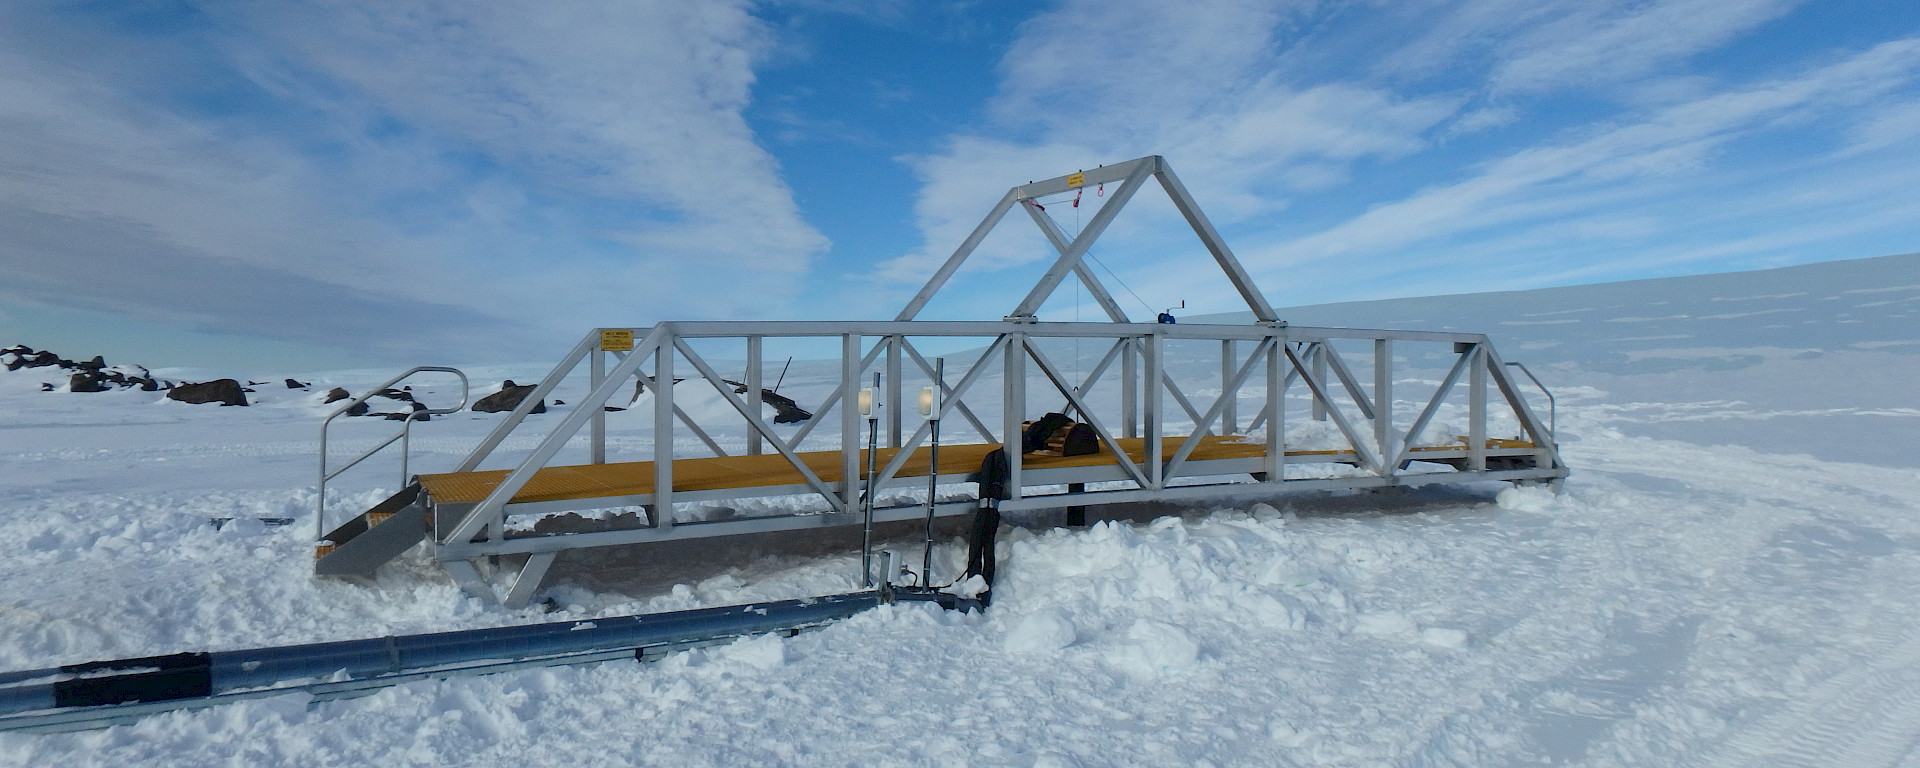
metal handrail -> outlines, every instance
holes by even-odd
[[[470,389],[468,377],[459,369],[440,366],[419,366],[410,369],[348,401],[323,420],[320,437],[318,492],[316,512],[315,542],[319,541],[325,534],[326,518],[326,483],[397,441],[401,441],[401,488],[409,483],[410,431],[412,425],[423,416],[452,414],[463,410],[468,404]],[[459,405],[446,409],[429,409],[411,411],[403,420],[400,431],[337,469],[328,472],[328,430],[333,420],[377,394],[414,375],[423,372],[441,372],[454,374],[460,379],[462,394]]]
[[[1552,441],[1557,445],[1557,402],[1552,392],[1528,369],[1521,362],[1505,362],[1508,367],[1516,368],[1530,379],[1548,398],[1550,408],[1549,431]]]

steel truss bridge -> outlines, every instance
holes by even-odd
[[[867,322],[663,322],[647,327],[593,329],[452,472],[418,475],[394,497],[344,521],[327,519],[326,481],[398,440],[403,448],[414,422],[406,419],[395,437],[337,468],[329,469],[323,425],[318,575],[367,575],[424,539],[433,558],[471,593],[517,607],[531,600],[560,552],[586,548],[852,526],[971,514],[980,504],[960,488],[992,449],[1005,447],[1009,465],[1004,512],[1138,502],[1257,498],[1300,489],[1357,489],[1496,481],[1556,483],[1568,474],[1554,442],[1552,413],[1543,421],[1528,400],[1530,372],[1502,359],[1484,334],[1296,327],[1280,319],[1162,158],[1153,156],[1013,187],[894,320]],[[1145,324],[1129,318],[1084,260],[1089,248],[1137,192],[1152,182],[1162,187],[1254,316],[1251,324]],[[1008,316],[996,321],[922,321],[914,318],[1016,205],[1026,211],[1059,254],[1051,267]],[[838,345],[837,382],[798,427],[770,424],[763,401],[768,344],[823,343]],[[529,413],[584,367],[586,390],[529,453],[506,467],[481,468],[509,437],[532,426]],[[1098,435],[1099,452],[1074,457],[1022,452],[1023,422],[1063,409]],[[651,450],[610,458],[606,407],[637,382],[651,394]],[[559,513],[626,507],[645,510],[632,527],[571,533],[540,533],[521,522]],[[1068,234],[1037,201],[1093,185],[1117,185],[1080,233]],[[1071,274],[1108,316],[1104,322],[1039,322],[1037,310]],[[798,497],[785,514],[676,522],[675,510],[768,497]],[[681,388],[711,388],[727,407],[725,419],[693,417]],[[1448,371],[1436,384],[1405,376],[1408,359],[1435,360]],[[720,360],[746,360],[744,381],[728,380],[714,365]],[[1316,442],[1290,442],[1289,423],[1315,422]],[[938,393],[927,416],[907,407],[923,387]],[[555,464],[560,454],[585,437],[585,463]],[[932,445],[943,421],[970,442]],[[1202,381],[1191,380],[1195,355],[1216,361]],[[1063,348],[1092,348],[1096,356],[1067,358]],[[1442,422],[1459,426],[1456,433],[1433,434]],[[861,398],[882,404],[862,415]],[[344,403],[337,415],[371,394]]]

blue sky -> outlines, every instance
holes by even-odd
[[[326,367],[554,359],[588,328],[676,319],[890,318],[1010,185],[1149,154],[1165,155],[1276,305],[1549,286],[1753,268],[1920,251],[1920,3],[1745,0],[1169,3],[1141,0],[999,3],[495,2],[80,3],[22,1],[0,10],[0,340],[153,365]],[[1163,196],[1143,191],[1092,253],[1136,318],[1185,300],[1194,313],[1242,308]],[[998,318],[1014,306],[1052,255],[1032,225],[1010,216],[922,317]],[[1042,316],[1091,318],[1090,305],[1064,286]],[[1102,199],[1048,208],[1071,231]]]

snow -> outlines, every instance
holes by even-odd
[[[1561,492],[1496,485],[1371,493],[1318,493],[1100,522],[1085,529],[1007,527],[991,610],[956,614],[923,604],[882,607],[820,630],[675,653],[654,664],[615,663],[413,683],[356,699],[312,702],[297,694],[150,717],[132,725],[69,735],[0,734],[0,765],[569,765],[1232,766],[1515,765],[1876,766],[1920,763],[1920,390],[1920,327],[1895,304],[1863,310],[1838,298],[1912,290],[1920,258],[1512,294],[1447,315],[1444,302],[1371,303],[1371,326],[1407,318],[1482,330],[1556,389],[1563,454],[1576,472]],[[465,596],[416,551],[367,585],[311,578],[314,454],[326,388],[365,389],[391,371],[322,374],[307,393],[258,371],[252,408],[193,407],[140,392],[42,393],[34,370],[0,374],[0,670],[97,659],[600,617],[848,591],[856,586],[857,552],[756,552],[673,570],[654,583],[622,575],[640,566],[609,557],[558,564],[546,594],[559,610],[507,611]],[[452,465],[499,417],[464,413],[417,426],[415,472]],[[341,478],[328,506],[363,507],[395,489],[397,468],[383,463]],[[397,424],[347,419],[335,426],[336,456],[359,452]],[[537,366],[473,372],[478,396],[502,379],[538,380]],[[938,574],[957,573],[965,547],[945,539],[935,553]],[[613,442],[642,439],[646,418],[617,413]],[[1768,329],[1753,322],[1821,313],[1821,324]],[[831,376],[797,362],[788,382],[801,389]],[[458,398],[446,381],[421,382],[416,396]],[[1788,307],[1803,311],[1736,320],[1708,316]],[[155,371],[192,381],[236,373]],[[1578,323],[1499,326],[1542,316]],[[525,452],[534,438],[514,438],[503,451]]]

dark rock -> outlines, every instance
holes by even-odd
[[[106,378],[96,370],[81,370],[70,377],[69,392],[88,393],[109,391],[110,387],[106,386]]]
[[[409,392],[390,388],[386,388],[376,393],[377,396],[405,402],[413,402],[414,398]]]
[[[56,387],[50,383],[42,382],[42,392],[48,392],[55,391]]]
[[[797,403],[791,399],[769,390],[762,389],[762,401],[776,410],[775,424],[783,424],[804,422],[812,418],[812,413],[798,407]]]
[[[0,359],[4,359],[4,365],[8,371],[15,371],[27,366],[27,360],[37,352],[33,349],[24,345],[16,345],[0,351]]]
[[[566,404],[563,400],[555,399],[552,403],[557,406]]]
[[[73,364],[78,368],[93,371],[99,371],[107,367],[102,356],[97,355],[89,361]]]
[[[365,416],[369,411],[369,407],[367,403],[363,401],[353,405],[347,410],[346,415],[352,417]]]
[[[285,379],[285,384],[288,389],[304,389],[309,387],[311,383],[300,382],[292,378]]]
[[[246,382],[245,386],[249,387],[261,385],[267,383],[263,381],[253,381],[249,380],[251,381]]]
[[[431,415],[425,412],[428,410],[425,405],[414,401],[412,413],[387,413],[382,415],[388,420],[405,420],[411,416],[416,421],[431,421]]]
[[[128,377],[128,386],[138,385],[142,391],[151,392],[160,390],[159,384],[154,378],[141,376],[143,377]]]
[[[248,406],[243,389],[238,381],[229,378],[207,382],[183,384],[171,389],[168,394],[169,399],[193,404],[218,403],[225,405]]]
[[[337,387],[330,389],[324,402],[330,403],[351,398],[351,394],[343,388]]]
[[[538,385],[517,385],[511,380],[505,380],[500,391],[482,398],[470,408],[475,412],[509,412],[518,407],[524,399],[536,389]],[[531,413],[544,413],[546,409],[543,401],[532,407]]]
[[[51,351],[41,351],[32,355],[20,358],[23,362],[21,367],[35,368],[59,365],[64,361]]]

